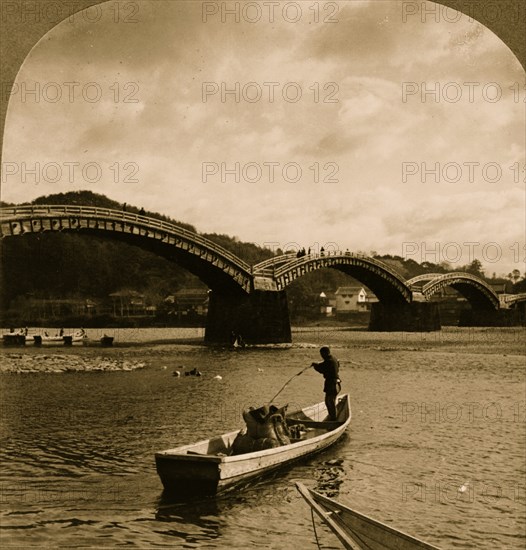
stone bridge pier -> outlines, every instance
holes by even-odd
[[[230,343],[232,333],[239,335],[249,344],[288,343],[292,342],[290,321],[286,290],[276,291],[254,290],[250,294],[224,293],[213,291],[210,294],[209,306],[205,332],[205,343]],[[386,331],[423,332],[441,330],[441,325],[438,304],[430,302],[415,302],[411,303],[384,304],[378,303],[373,305],[368,330],[373,331]]]
[[[237,335],[241,335],[244,341],[251,344],[288,343],[292,342],[290,321],[286,291],[254,290],[248,294],[211,291],[205,333],[205,343],[230,343],[232,332]]]
[[[461,317],[460,324],[466,326],[511,326],[524,323],[526,294],[498,296],[487,282],[475,275],[461,272],[425,273],[406,281],[393,267],[377,259],[358,253],[331,251],[299,255],[292,253],[275,256],[251,266],[230,251],[179,224],[131,212],[90,206],[68,205],[23,205],[0,208],[0,239],[24,238],[28,235],[66,232],[116,240],[145,249],[177,263],[201,279],[211,290],[205,336],[207,343],[229,343],[234,332],[250,344],[291,343],[291,331],[286,289],[297,279],[319,269],[336,269],[352,277],[374,292],[380,302],[373,304],[369,325],[369,331],[433,331],[441,328],[438,304],[432,300],[432,296],[449,286],[464,296],[472,308]]]
[[[372,304],[371,313],[369,324],[369,331],[378,331],[385,332],[392,331],[415,332],[422,332],[437,331],[441,329],[440,315],[437,303],[432,302],[390,303],[383,303],[380,302]]]

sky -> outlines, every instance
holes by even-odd
[[[434,15],[408,14],[404,1],[290,2],[276,5],[271,18],[269,3],[239,3],[239,15],[224,12],[236,2],[153,1],[103,3],[62,22],[39,41],[23,64],[12,92],[7,115],[3,149],[2,200],[16,203],[53,193],[85,189],[192,224],[201,232],[230,234],[242,240],[272,247],[326,247],[399,255],[419,261],[464,265],[478,257],[489,275],[525,269],[525,72],[505,43],[480,23],[449,9]]]

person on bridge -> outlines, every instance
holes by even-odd
[[[323,375],[325,380],[324,384],[325,402],[329,415],[329,419],[334,421],[337,419],[336,408],[336,398],[341,389],[341,381],[339,377],[339,362],[331,353],[329,347],[323,346],[320,350],[320,354],[324,361],[317,363],[313,362],[311,365],[315,370]]]

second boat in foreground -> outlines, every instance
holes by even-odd
[[[302,483],[296,482],[297,489],[312,509],[333,532],[338,538],[346,550],[441,550],[434,546],[360,513],[336,501],[306,487]]]

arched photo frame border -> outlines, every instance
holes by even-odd
[[[6,115],[10,97],[9,92],[24,61],[36,43],[47,33],[61,22],[72,15],[95,5],[105,3],[109,0],[75,0],[74,9],[65,10],[63,18],[59,21],[53,21],[28,14],[28,21],[18,20],[14,11],[10,18],[6,6],[18,7],[20,15],[24,6],[28,6],[28,0],[3,0],[1,13],[0,64],[1,97],[0,102],[0,163],[2,159]],[[434,3],[454,9],[480,22],[497,35],[510,49],[526,70],[526,34],[523,30],[526,26],[526,1],[518,0],[435,0]],[[46,13],[47,6],[57,5],[57,0],[37,0],[32,4],[39,4],[40,13]],[[415,0],[406,2],[420,7],[426,0]],[[499,17],[495,18],[495,6],[498,6]],[[63,0],[62,5],[67,6]]]

